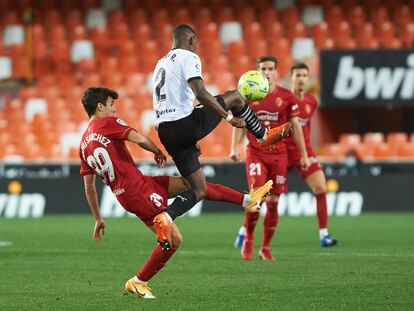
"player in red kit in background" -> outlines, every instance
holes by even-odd
[[[250,187],[261,186],[265,183],[267,179],[273,180],[274,186],[270,195],[266,200],[267,209],[263,223],[264,231],[263,240],[259,252],[259,257],[264,260],[275,260],[270,251],[270,244],[278,222],[278,212],[277,208],[280,194],[286,192],[286,187],[288,160],[286,139],[267,149],[260,146],[251,134],[247,133],[249,143],[246,152],[246,173]],[[250,107],[255,111],[262,125],[266,127],[276,127],[289,121],[292,123],[293,138],[300,152],[300,164],[305,170],[310,166],[302,131],[298,118],[299,113],[297,101],[292,92],[276,84],[277,78],[277,60],[272,56],[263,56],[257,59],[258,68],[268,79],[270,87],[270,92],[265,98],[257,102],[249,103]],[[246,260],[253,259],[254,230],[259,217],[259,213],[251,214],[245,213],[244,227],[246,232],[241,251],[242,257]],[[240,151],[245,133],[242,129],[233,129],[233,137],[230,157],[235,161],[241,161]]]
[[[158,147],[148,138],[140,134],[130,127],[122,120],[115,117],[115,100],[119,97],[116,92],[106,88],[93,87],[86,90],[82,99],[82,103],[90,119],[88,127],[82,137],[79,149],[79,155],[81,163],[80,174],[84,176],[85,193],[90,208],[95,218],[93,237],[94,241],[100,241],[106,225],[100,214],[97,193],[95,183],[96,175],[100,176],[107,186],[109,186],[123,208],[139,217],[149,228],[158,234],[156,219],[161,215],[167,214],[173,207],[167,207],[167,200],[178,195],[189,188],[183,177],[160,176],[152,177],[143,175],[137,168],[125,144],[125,140],[131,141],[154,154],[154,159],[160,167],[164,167],[166,163],[166,157]],[[169,231],[171,248],[166,249],[160,245],[156,247],[144,265],[136,275],[125,283],[125,290],[136,294],[142,298],[155,298],[147,284],[150,279],[161,269],[162,269],[181,243],[182,237],[175,223],[172,223]],[[272,182],[268,181],[266,185],[246,195],[221,185],[211,183],[207,183],[206,200],[223,201],[241,205],[247,210],[257,213],[263,197],[271,186]]]
[[[300,164],[300,153],[295,143],[292,139],[288,138],[288,147],[289,169],[295,167],[304,181],[305,181],[315,196],[317,209],[317,215],[319,226],[319,233],[320,245],[323,247],[329,247],[337,244],[337,240],[328,234],[328,217],[326,193],[326,181],[323,169],[316,156],[310,143],[310,132],[311,128],[310,121],[314,112],[317,107],[317,101],[315,97],[305,92],[309,79],[309,69],[307,65],[303,63],[297,63],[291,67],[290,73],[291,73],[292,90],[299,102],[299,121],[303,130],[307,151],[310,163],[310,167],[305,171]]]

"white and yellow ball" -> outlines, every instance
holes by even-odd
[[[258,101],[264,98],[269,92],[269,83],[266,77],[260,72],[255,70],[251,70],[243,74],[240,78],[238,84],[238,90],[242,97],[251,102]]]

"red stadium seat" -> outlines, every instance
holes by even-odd
[[[264,29],[266,29],[266,31],[264,31],[264,36],[267,41],[277,41],[285,37],[285,32],[284,28],[280,23],[276,22],[275,21],[272,25],[267,28],[261,27]]]
[[[333,33],[333,37],[336,42],[342,42],[348,40],[352,38],[352,34],[350,25],[347,21],[343,21],[335,27]]]
[[[262,11],[260,15],[259,20],[262,24],[262,28],[268,30],[273,26],[273,24],[277,22],[278,21],[278,17],[277,12],[275,9],[267,9],[269,10]]]
[[[80,11],[75,9],[76,10],[71,10],[66,16],[66,24],[69,30],[71,30],[78,26],[82,26],[84,22],[83,19],[83,17]]]
[[[120,71],[124,76],[128,76],[135,73],[139,72],[139,63],[137,57],[138,56],[132,55],[131,56],[125,57],[120,58]],[[147,54],[142,54],[145,55]]]
[[[382,44],[386,44],[386,42],[391,40],[395,38],[396,37],[396,33],[394,25],[390,22],[387,21],[377,26],[378,28],[377,32],[377,36]]]
[[[82,40],[87,40],[89,37],[88,31],[86,29],[83,25],[78,25],[74,27],[72,27],[70,32],[69,37],[71,41]]]
[[[411,49],[414,48],[414,22],[412,22],[410,23],[405,25],[401,30],[401,39],[405,48]]]
[[[173,23],[177,25],[178,24],[192,24],[193,21],[187,8],[183,7],[182,7],[177,10],[177,8],[175,8],[174,15]],[[169,0],[168,2],[170,2]]]
[[[294,7],[289,7],[281,12],[281,16],[282,24],[289,29],[292,29],[299,21],[300,23],[300,17],[299,13],[298,8]]]
[[[245,72],[256,68],[255,64],[247,55],[243,55],[235,59],[231,62],[233,75],[238,78]]]
[[[410,6],[405,4],[399,7],[395,7],[393,20],[393,24],[400,25],[398,26],[403,27],[413,21],[412,15],[414,14],[414,9],[410,9]]]
[[[227,72],[224,71],[220,72],[214,73],[214,82],[220,93],[230,89],[234,89],[236,87],[236,83],[234,75],[230,72]]]
[[[344,20],[343,12],[341,7],[336,5],[330,8],[327,8],[326,12],[326,16],[325,20],[328,24],[329,25],[335,26],[336,25],[340,25]]]
[[[345,151],[342,145],[341,144],[333,143],[328,143],[330,144],[325,144],[322,149],[322,153],[321,155],[331,161],[341,161],[344,159],[345,155]]]
[[[109,13],[109,27],[111,27],[111,28],[118,24],[128,23],[126,22],[128,22],[126,17],[124,11],[120,10],[116,10]]]
[[[140,9],[136,9],[132,11],[125,10],[126,14],[127,12],[130,28],[133,32],[134,31],[142,25],[146,25],[149,23],[148,19],[148,15],[146,11],[141,8]]]
[[[144,42],[151,39],[152,36],[151,31],[151,30],[148,24],[140,24],[135,30],[135,35],[134,39],[139,42]]]
[[[209,41],[207,42],[213,41],[218,39],[218,28],[216,23],[212,22],[211,22],[206,25],[203,26],[199,31],[200,41]]]
[[[124,41],[129,40],[130,38],[130,33],[128,25],[125,23],[119,23],[115,25],[114,25],[111,32],[111,39],[119,45],[122,45]]]
[[[58,41],[54,43],[52,48],[53,50],[51,56],[53,60],[61,61],[59,60],[65,61],[63,60],[69,61],[70,57],[70,50],[69,43],[66,41]]]
[[[239,12],[238,17],[238,19],[241,23],[244,28],[245,28],[252,24],[256,22],[256,15],[254,9],[250,7],[245,7]]]
[[[316,43],[317,42],[326,41],[330,36],[330,32],[328,26],[329,25],[325,22],[320,22],[322,23],[314,24],[312,27],[312,37]]]
[[[258,57],[269,54],[269,51],[268,46],[265,40],[263,39],[256,39],[255,42],[255,44],[249,45],[247,47],[247,54],[253,61]]]
[[[389,19],[388,10],[386,7],[382,6],[372,11],[371,17],[370,19],[372,23],[376,26],[380,26],[384,23],[389,22]]]
[[[374,156],[376,159],[377,160],[383,161],[384,160],[391,160],[397,156],[397,150],[393,149],[389,144],[385,143],[380,143],[376,145],[374,151]]]
[[[406,133],[400,132],[396,132],[392,133],[389,133],[387,136],[387,142],[393,149],[398,150],[400,147],[401,146],[408,143],[408,136]]]
[[[279,59],[286,57],[290,57],[291,53],[291,48],[289,40],[285,38],[278,39],[280,40],[270,42],[270,53],[275,56]]]
[[[102,85],[102,81],[101,76],[97,73],[90,73],[92,74],[85,75],[83,78],[82,84],[84,88],[87,88],[93,86],[98,86]]]
[[[306,26],[301,22],[297,22],[289,31],[289,40],[293,41],[294,39],[299,38],[305,38],[307,37],[307,33]]]
[[[217,19],[216,20],[217,24],[221,25],[222,23],[227,22],[236,21],[236,19],[233,13],[233,12],[232,8],[228,7],[224,7],[220,9],[217,15]]]
[[[291,66],[295,63],[295,61],[293,57],[289,55],[282,58],[278,58],[279,63],[277,67],[277,72],[278,70],[279,77],[284,77],[284,76],[289,74]]]
[[[79,73],[83,75],[87,75],[98,72],[97,71],[97,66],[98,68],[97,61],[94,59],[83,59],[78,63],[77,68]]]
[[[244,27],[243,32],[244,38],[246,42],[250,42],[254,41],[263,37],[263,32],[260,23],[256,22],[251,22],[253,23],[246,24]]]
[[[363,136],[363,144],[370,147],[374,147],[379,144],[382,143],[384,143],[384,134],[382,133],[376,132],[378,133],[365,133]]]
[[[341,134],[339,138],[339,144],[340,144],[347,150],[354,147],[359,145],[362,143],[361,136],[358,134]]]
[[[354,26],[358,27],[364,24],[367,20],[365,12],[362,6],[358,5],[350,9],[349,13],[348,14],[348,18],[347,20]]]
[[[246,45],[244,41],[240,41],[238,42],[232,42],[228,45],[227,50],[228,48],[228,54],[229,58],[231,61],[235,60],[243,55],[245,55],[247,51],[246,50]]]
[[[209,23],[213,21],[211,14],[211,12],[209,8],[204,8],[204,7],[200,9],[197,9],[195,13],[196,14],[194,22],[195,22],[197,28],[200,30],[205,26],[203,25],[208,25]]]
[[[388,49],[401,49],[403,46],[403,44],[399,38],[395,37],[385,41],[382,43],[382,47]]]
[[[330,38],[328,38],[328,39],[320,41],[315,41],[317,49],[322,50],[330,50],[335,48],[335,42]]]
[[[406,160],[414,160],[414,144],[412,143],[408,144],[405,144],[400,147],[398,151],[398,156]]]

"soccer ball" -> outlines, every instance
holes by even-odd
[[[247,100],[252,102],[261,100],[268,94],[269,90],[269,83],[266,77],[260,72],[255,70],[251,70],[243,74],[240,78],[238,84],[238,90],[241,95]]]

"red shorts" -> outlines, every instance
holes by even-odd
[[[294,167],[297,169],[303,180],[304,179],[305,179],[315,172],[321,170],[323,170],[323,168],[311,147],[307,147],[307,151],[309,160],[311,165],[310,166],[307,170],[305,170],[301,167],[300,163],[300,159],[301,157],[299,152],[297,151],[289,151],[288,154],[288,170],[290,170]]]
[[[249,147],[246,151],[246,171],[249,187],[258,187],[264,185],[270,178],[274,183],[271,193],[276,194],[286,193],[287,187],[287,172],[288,158],[286,153],[273,155],[269,156],[262,153],[253,151]]]
[[[139,217],[147,226],[153,226],[153,218],[167,207],[168,201],[168,196],[169,176],[144,176],[143,186],[132,193],[127,191],[123,194],[116,196],[123,208]]]

